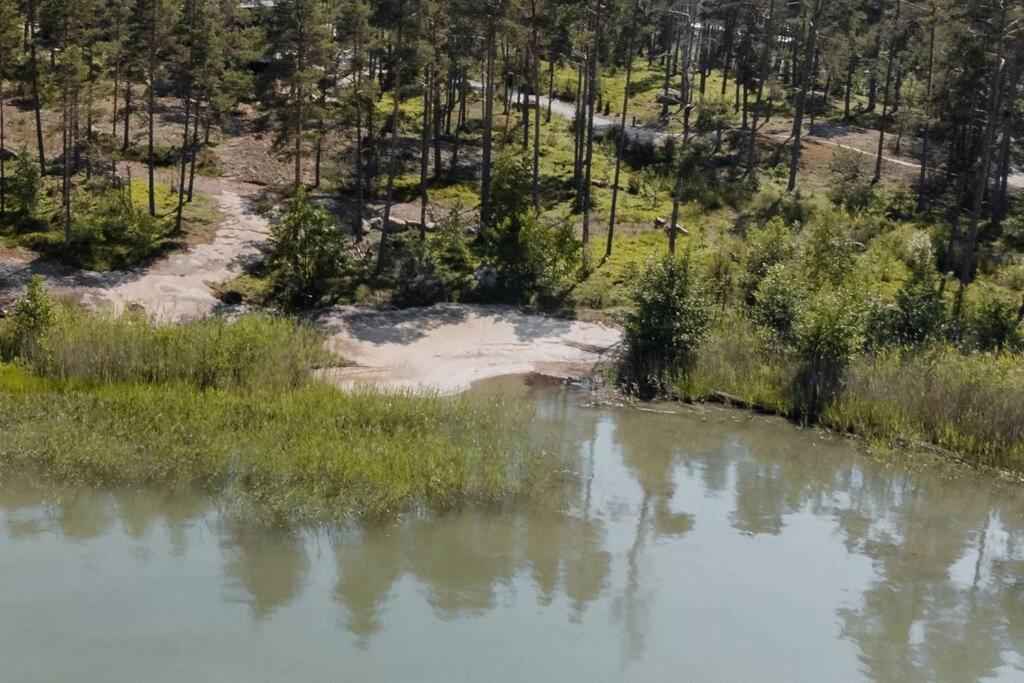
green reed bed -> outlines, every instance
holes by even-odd
[[[1024,472],[1024,356],[1012,352],[966,353],[947,343],[913,350],[894,348],[856,356],[845,369],[840,386],[815,421],[825,426],[890,444],[914,447],[932,446],[951,451],[969,463]],[[790,417],[800,417],[799,358],[796,353],[749,326],[732,321],[717,328],[700,348],[693,372],[674,383],[673,392],[676,398],[697,401],[711,400],[730,401]]]
[[[8,364],[0,372],[0,466],[40,474],[60,481],[108,486],[167,485],[234,494],[275,520],[339,519],[351,515],[387,515],[421,507],[440,511],[468,504],[499,505],[529,494],[556,472],[556,463],[509,434],[520,409],[496,399],[473,403],[470,399],[363,391],[350,394],[314,381],[306,387],[280,392],[201,389],[183,383],[87,385],[75,382],[38,379]]]
[[[75,311],[56,312],[45,324],[15,334],[10,321],[0,324],[0,332],[8,341],[7,362],[0,364],[0,469],[66,482],[115,487],[152,486],[191,487],[223,494],[273,522],[339,520],[353,516],[387,516],[414,509],[444,510],[466,505],[501,505],[527,496],[557,477],[562,465],[517,436],[526,407],[497,398],[483,400],[373,391],[345,392],[309,378],[313,366],[343,362],[323,351],[323,333],[287,319],[254,314],[232,321],[216,318],[180,326],[158,324],[136,313],[113,318]]]

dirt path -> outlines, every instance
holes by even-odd
[[[145,267],[128,271],[95,272],[78,270],[39,259],[34,253],[24,250],[9,250],[0,253],[0,296],[9,295],[21,288],[35,274],[43,275],[48,288],[54,295],[97,308],[109,308],[116,312],[128,306],[137,306],[165,321],[180,321],[207,315],[221,305],[211,286],[240,274],[246,266],[259,259],[269,234],[269,221],[251,211],[248,198],[260,189],[255,186],[224,179],[210,179],[197,176],[197,190],[214,198],[224,218],[212,241],[175,252]]]
[[[426,308],[391,311],[377,311],[347,307],[334,307],[316,318],[329,334],[329,345],[357,365],[327,372],[325,378],[341,386],[369,384],[393,388],[427,388],[445,393],[460,392],[479,379],[538,371],[563,376],[584,376],[621,337],[617,330],[599,325],[525,314],[507,306],[442,305]],[[34,273],[43,275],[51,292],[92,307],[118,310],[135,305],[165,321],[185,321],[225,309],[210,286],[230,279],[261,257],[271,227],[267,219],[252,212],[248,198],[260,188],[226,179],[203,179],[199,191],[215,198],[225,219],[211,242],[177,252],[143,269],[102,273],[80,271],[41,260],[25,249],[0,251],[0,296],[14,296]]]
[[[456,304],[444,304],[427,308],[390,311],[369,311],[352,307],[335,307],[318,318],[329,334],[332,348],[354,362],[356,366],[326,371],[326,378],[341,386],[368,384],[398,388],[429,388],[445,393],[454,393],[467,389],[474,381],[497,376],[535,372],[571,377],[585,376],[603,356],[621,341],[621,333],[616,329],[596,324],[525,314],[507,306],[475,306]]]

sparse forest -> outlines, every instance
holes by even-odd
[[[490,0],[482,4],[410,0],[0,0],[0,235],[5,247],[96,272],[144,269],[158,257],[211,239],[226,212],[216,193],[239,182],[256,189],[250,210],[272,221],[263,256],[215,288],[225,303],[317,312],[339,304],[410,307],[447,302],[512,304],[551,314],[624,326],[625,350],[610,374],[627,392],[738,403],[888,439],[925,442],[968,454],[986,464],[1021,468],[1024,319],[1024,149],[1024,6],[1017,0],[723,0],[633,1]],[[915,391],[920,410],[892,406],[893,396]],[[912,371],[922,382],[904,387]]]

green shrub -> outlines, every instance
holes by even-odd
[[[795,266],[785,263],[778,263],[769,268],[753,293],[752,316],[756,322],[772,330],[784,341],[792,341],[796,321],[809,295],[807,286],[802,276]]]
[[[907,265],[911,276],[900,286],[892,305],[875,300],[868,315],[868,336],[873,346],[890,344],[903,345],[916,345],[940,338],[945,330],[947,322],[946,307],[938,291],[934,252],[929,235],[923,232],[917,232],[908,243]]]
[[[469,293],[473,285],[474,260],[466,242],[464,223],[461,218],[461,207],[455,206],[439,225],[436,233],[429,236],[425,243],[416,242],[414,247],[403,258],[398,269],[392,300],[397,306],[423,306],[445,301],[460,301]]]
[[[338,222],[322,207],[311,202],[301,189],[280,222],[271,228],[267,265],[274,297],[288,306],[296,307],[316,305],[331,288],[331,281],[345,274],[348,264],[345,248],[344,231]]]
[[[1024,311],[1024,303],[1019,296],[983,283],[974,283],[967,291],[964,320],[967,341],[977,348],[983,350],[991,350],[1005,348],[1024,348],[1024,331],[1021,316]]]
[[[48,347],[47,334],[54,324],[57,312],[55,303],[47,294],[43,288],[41,275],[34,275],[29,282],[25,294],[16,301],[13,314],[9,320],[4,320],[0,326],[0,359],[10,359],[23,353],[28,349],[37,347],[40,353],[45,353]]]
[[[788,260],[792,256],[794,251],[791,234],[782,218],[777,216],[748,232],[746,243],[746,250],[740,286],[748,305],[754,303],[754,292],[771,267]]]
[[[705,339],[710,321],[710,304],[704,287],[698,282],[692,267],[690,255],[678,258],[672,256],[650,257],[637,275],[631,293],[631,308],[626,317],[624,338],[625,346],[622,377],[642,396],[648,397],[667,390],[677,381],[692,371],[701,342]]]
[[[795,345],[801,364],[797,374],[795,391],[799,413],[807,419],[816,419],[839,390],[844,370],[853,357],[864,346],[864,315],[854,293],[847,291],[823,291],[811,299],[800,312],[794,327]]]
[[[871,204],[874,198],[874,187],[867,175],[862,154],[851,150],[840,149],[835,152],[829,164],[831,179],[829,193],[830,200],[837,205],[851,212],[866,210]]]
[[[41,188],[40,173],[38,163],[28,152],[23,150],[15,160],[13,176],[9,181],[9,195],[14,199],[19,213],[22,219],[34,219],[37,210]]]

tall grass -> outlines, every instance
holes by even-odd
[[[983,465],[1024,471],[1024,356],[1012,353],[976,354],[965,355],[950,347],[942,346],[922,352],[893,350],[859,358],[847,371],[844,389],[822,417],[827,424],[867,435],[913,442],[926,442],[955,451]]]
[[[364,392],[346,393],[318,382],[295,390],[239,392],[231,389],[202,389],[186,383],[99,385],[35,377],[19,367],[0,365],[0,467],[68,482],[107,486],[149,486],[194,487],[228,494],[270,521],[336,521],[351,516],[386,516],[417,508],[443,510],[469,504],[498,505],[526,495],[556,478],[559,464],[513,436],[524,415],[520,406],[502,401]]]
[[[845,371],[839,390],[816,420],[823,425],[895,444],[919,446],[928,444],[949,450],[973,464],[1024,471],[1024,355],[1012,353],[965,353],[948,344],[918,350],[893,349],[857,356]],[[730,317],[718,324],[701,348],[693,371],[674,382],[673,393],[678,399],[729,401],[792,417],[800,415],[799,359],[794,352],[782,347],[741,318]]]
[[[312,326],[264,314],[249,314],[234,320],[212,317],[179,325],[160,323],[143,313],[129,312],[113,316],[67,308],[62,310],[40,336],[20,349],[21,360],[33,373],[52,378],[100,383],[136,382],[155,383],[182,382],[198,387],[288,389],[308,384],[313,366],[341,362],[324,351],[324,334]]]

